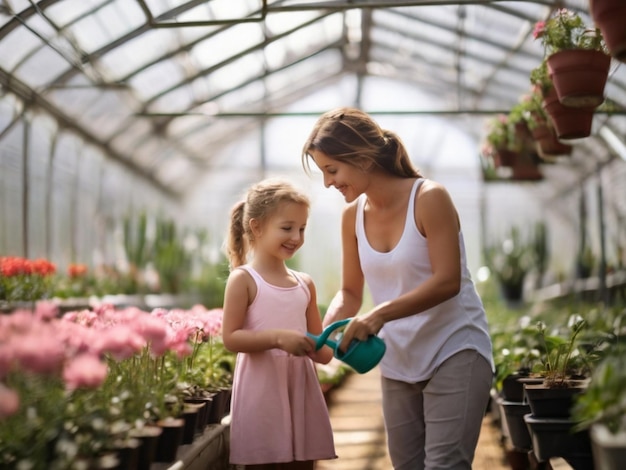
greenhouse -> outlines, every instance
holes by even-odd
[[[288,181],[309,200],[305,234],[281,265],[310,275],[320,316],[336,308],[336,294],[359,278],[365,289],[357,312],[369,315],[380,307],[364,262],[344,231],[350,190],[373,196],[357,184],[347,189],[323,161],[340,162],[311,133],[324,113],[340,108],[361,110],[399,138],[418,173],[447,191],[461,227],[461,263],[476,291],[484,309],[494,374],[480,438],[488,425],[497,436],[496,452],[502,469],[617,470],[626,460],[626,369],[623,364],[626,297],[626,1],[617,0],[0,0],[0,469],[240,470],[255,462],[231,461],[231,421],[232,387],[239,353],[233,319],[224,314],[227,281],[234,267],[228,256],[232,212],[251,186],[276,177]],[[332,415],[342,402],[334,394],[373,373],[388,381],[386,362],[392,347],[390,321],[374,331],[388,344],[381,366],[362,373],[336,347],[332,360],[317,360],[313,349],[297,353],[271,345],[262,348],[291,356],[310,355],[329,411],[337,459],[320,459],[315,469],[391,470],[394,465],[339,447],[369,429],[344,429]],[[534,388],[572,391],[560,415],[551,401],[547,417],[531,401]],[[354,217],[370,215],[362,233],[390,234],[393,216],[374,218],[371,203]],[[446,239],[441,204],[414,224],[422,236],[430,228]],[[437,308],[462,294],[420,301],[420,280],[411,289],[415,309]],[[560,422],[560,434],[544,447],[542,418]],[[166,450],[165,431],[192,414],[173,441],[177,446]],[[441,268],[451,257],[428,250],[428,269]],[[374,408],[383,434],[381,386],[376,378]],[[479,439],[473,468],[483,469],[484,442]],[[161,424],[152,445],[145,434]],[[448,287],[423,282],[440,294]],[[359,269],[345,267],[355,257]]]

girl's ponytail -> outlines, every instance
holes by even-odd
[[[232,209],[226,247],[226,251],[231,269],[245,264],[247,255],[247,245],[245,237],[244,220],[244,214],[245,202],[240,200]]]

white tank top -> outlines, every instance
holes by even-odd
[[[417,382],[429,379],[440,364],[454,354],[463,350],[475,350],[486,358],[493,368],[492,347],[485,312],[468,270],[463,235],[459,232],[461,275],[460,292],[454,297],[432,308],[410,316],[388,322],[383,327],[378,335],[386,342],[387,350],[380,364],[381,373],[384,377],[409,382]],[[420,178],[415,181],[410,195],[403,234],[397,245],[390,251],[385,253],[374,250],[370,245],[365,234],[363,210],[367,199],[365,194],[360,196],[357,203],[356,224],[356,236],[361,267],[373,300],[377,304],[394,299],[418,286],[431,276],[432,270],[428,254],[427,241],[417,228],[414,216],[416,193],[424,179]]]

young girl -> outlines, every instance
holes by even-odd
[[[315,352],[314,342],[305,333],[319,334],[322,330],[322,323],[317,304],[315,286],[308,275],[290,270],[285,264],[303,244],[309,206],[309,200],[286,181],[266,180],[252,186],[248,191],[246,200],[238,203],[232,209],[227,248],[231,269],[225,292],[223,330],[223,340],[227,349],[238,353],[234,377],[231,413],[230,446],[230,460],[232,464],[245,465],[247,469],[267,469],[312,470],[316,460],[335,458],[333,436],[327,409],[313,362],[328,363],[334,354],[327,345]]]

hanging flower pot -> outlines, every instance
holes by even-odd
[[[512,151],[505,148],[499,148],[501,149],[496,149],[493,157],[495,163],[497,167],[513,167],[518,159],[518,152]]]
[[[512,174],[510,179],[514,181],[538,181],[543,180],[543,175],[537,165],[522,163],[524,164],[519,164],[512,167]]]
[[[618,60],[626,63],[626,3],[622,0],[590,0],[590,12],[596,24],[601,31],[607,46],[612,56]]]
[[[547,58],[548,71],[561,104],[570,107],[598,107],[604,100],[604,90],[608,76],[611,59],[609,55],[599,50],[570,49],[557,52]]]
[[[552,157],[564,155],[570,155],[572,151],[572,146],[559,141],[553,128],[547,123],[543,123],[533,129],[532,134],[536,144],[538,154],[542,158],[549,159]]]
[[[543,106],[550,117],[558,138],[567,140],[588,137],[591,133],[594,112],[595,108],[574,108],[565,106],[561,104],[553,87],[544,99]]]

